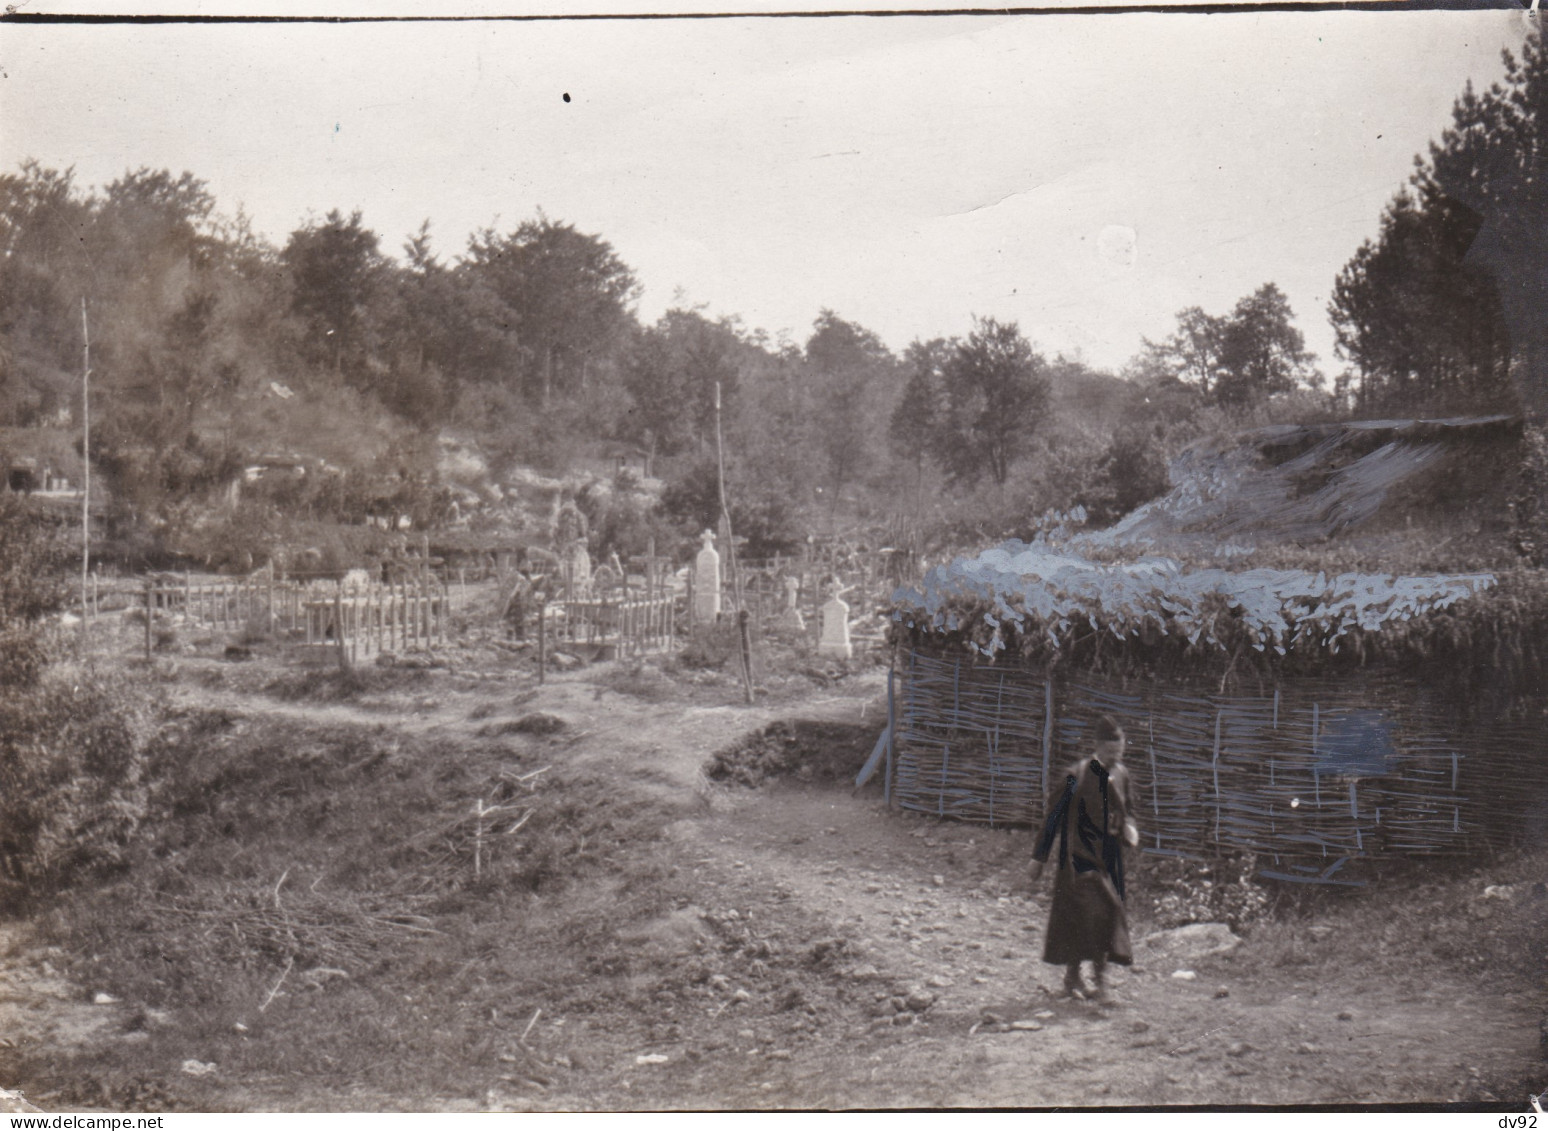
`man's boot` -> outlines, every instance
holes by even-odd
[[[1078,1000],[1086,1000],[1090,995],[1081,978],[1079,961],[1067,965],[1064,981],[1064,990],[1065,994]]]
[[[1094,982],[1094,998],[1099,1001],[1109,1001],[1109,996],[1105,981],[1106,971],[1106,961],[1098,961],[1093,964]]]

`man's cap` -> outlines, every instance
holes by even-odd
[[[1098,719],[1095,729],[1095,739],[1099,742],[1117,742],[1123,740],[1124,736],[1123,730],[1111,716],[1104,714]]]

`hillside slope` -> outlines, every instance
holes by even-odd
[[[1136,510],[1098,538],[1109,544],[1246,551],[1273,546],[1335,545],[1378,551],[1436,554],[1449,546],[1455,556],[1476,558],[1508,553],[1509,501],[1520,459],[1521,421],[1510,416],[1437,420],[1379,420],[1317,425],[1279,425],[1250,432],[1229,443],[1203,443],[1186,450],[1170,467],[1170,492]]]

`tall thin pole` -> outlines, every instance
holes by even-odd
[[[719,498],[722,524],[726,532],[727,558],[732,580],[735,605],[739,612],[743,607],[743,602],[735,548],[734,535],[730,520],[726,496],[723,439],[721,419],[721,385],[718,380],[715,384],[715,417],[717,452]]]
[[[81,568],[82,630],[84,636],[89,618],[88,592],[90,521],[89,517],[90,495],[90,450],[89,384],[90,370],[89,335],[86,301],[82,295],[81,305],[83,336],[83,399],[82,403],[83,431],[82,551]]]

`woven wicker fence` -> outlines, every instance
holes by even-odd
[[[1548,759],[1541,731],[1519,725],[1461,729],[1418,688],[1394,676],[1373,675],[1358,682],[1299,683],[1253,696],[1208,694],[1047,676],[1024,668],[976,665],[971,659],[906,652],[899,657],[893,734],[895,755],[887,777],[891,798],[903,807],[992,826],[1040,822],[1048,787],[1071,761],[1091,750],[1090,729],[1103,712],[1114,716],[1128,733],[1127,762],[1134,778],[1133,806],[1146,852],[1193,857],[1224,849],[1257,853],[1266,875],[1291,880],[1338,882],[1344,862],[1374,855],[1457,853],[1516,842],[1548,816]]]

